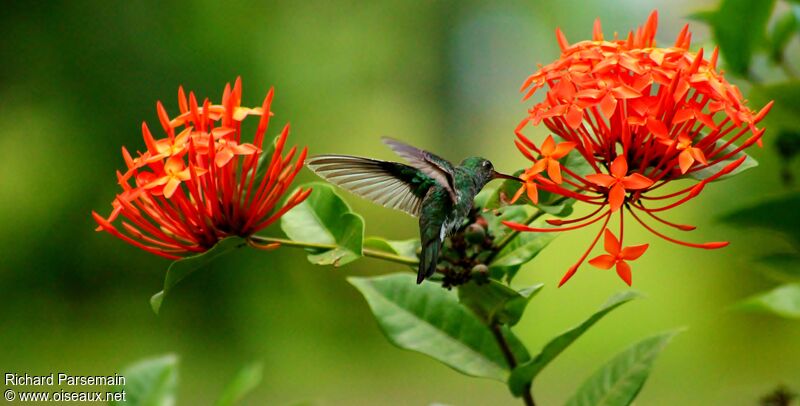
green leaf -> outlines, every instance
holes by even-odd
[[[782,285],[770,291],[753,296],[739,303],[734,307],[740,310],[763,312],[772,314],[789,319],[800,319],[800,284],[794,283]]]
[[[800,205],[800,192],[793,193],[759,203],[753,206],[738,210],[730,213],[722,217],[721,220],[729,224],[738,226],[755,227],[764,229],[782,234],[792,239],[794,243],[800,245],[800,216],[790,214],[795,213]]]
[[[797,31],[798,26],[797,21],[797,17],[794,9],[790,9],[782,14],[775,23],[770,34],[770,56],[773,61],[780,64],[784,58],[784,50],[791,39],[793,34]]]
[[[633,402],[644,385],[649,375],[656,358],[664,348],[679,331],[671,331],[648,338],[636,344],[620,353],[589,377],[566,403],[567,406],[627,406]]]
[[[639,294],[633,291],[625,291],[614,295],[597,311],[591,316],[579,325],[561,334],[553,339],[544,346],[541,352],[534,357],[531,361],[520,365],[512,371],[508,384],[511,391],[515,396],[521,396],[522,394],[540,372],[562,352],[597,322],[607,314],[621,305],[639,297]]]
[[[364,241],[363,247],[387,252],[406,257],[417,258],[417,252],[420,246],[420,242],[419,239],[400,240],[401,241],[393,240],[387,240],[380,237],[367,237]]]
[[[458,287],[458,293],[459,301],[472,310],[475,315],[487,325],[500,324],[513,326],[518,323],[530,299],[543,288],[543,284],[538,284],[522,290],[518,292],[495,280],[490,279],[488,283],[479,284],[473,281]]]
[[[125,392],[125,402],[109,402],[115,404],[133,406],[155,406],[174,405],[177,386],[178,372],[178,358],[171,354],[162,357],[140,361],[124,369],[120,375],[125,377],[125,385],[112,387],[112,392]]]
[[[706,12],[696,13],[690,17],[704,21],[711,26],[715,42],[719,45],[720,51],[730,71],[743,77],[748,77],[753,54],[764,41],[768,21],[776,0],[722,0],[717,10]]]
[[[501,223],[504,221],[519,222],[523,222],[536,212],[536,209],[531,206],[512,205],[503,207],[490,212],[484,213],[483,216],[487,221],[489,233],[493,235],[495,241],[502,239],[508,233],[512,230]]]
[[[261,362],[257,362],[247,366],[240,370],[231,382],[224,388],[222,393],[215,404],[217,406],[231,406],[236,404],[257,387],[263,378],[263,366]]]
[[[219,257],[246,245],[245,239],[237,237],[229,237],[219,241],[214,247],[203,253],[180,259],[171,263],[167,270],[163,290],[152,296],[150,300],[151,307],[156,314],[158,314],[164,298],[178,283],[199,269],[202,268],[212,261]]]
[[[499,252],[494,257],[489,265],[489,270],[491,275],[496,277],[502,275],[506,276],[507,281],[511,281],[521,266],[535,258],[548,244],[556,238],[557,233],[553,232],[545,232],[541,233],[533,232],[518,233],[520,234],[513,239]],[[532,226],[546,228],[546,223],[543,221],[536,221]]]
[[[769,269],[766,273],[774,279],[785,282],[787,281],[800,282],[800,254],[796,253],[775,253],[762,256],[755,259],[755,262]]]
[[[355,286],[366,299],[382,330],[389,340],[398,347],[426,354],[467,375],[506,381],[510,368],[490,329],[466,308],[460,305],[454,293],[428,281],[417,286],[415,276],[410,274],[392,274],[383,276],[366,278],[348,278],[349,282]],[[518,339],[506,328],[502,332],[509,342],[511,349],[517,360],[528,360],[529,355]]]
[[[358,214],[353,213],[345,201],[337,194],[332,186],[324,183],[311,183],[301,187],[306,188],[312,187],[313,191],[307,199],[282,216],[281,221],[281,228],[291,240],[337,245],[335,249],[317,249],[308,255],[308,260],[313,264],[340,266],[361,258],[364,235],[364,221]]]
[[[487,220],[489,233],[493,235],[495,243],[505,238],[508,233],[513,231],[501,223],[503,221],[524,222],[532,215],[538,211],[531,206],[513,205],[503,207],[495,210],[491,213],[484,213],[483,217]],[[496,267],[489,275],[495,279],[500,279],[510,274],[515,274],[521,268],[521,264],[516,266]]]

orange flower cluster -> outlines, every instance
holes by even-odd
[[[206,98],[200,106],[193,92],[187,98],[182,87],[178,91],[180,114],[171,120],[161,102],[157,104],[158,118],[167,137],[159,139],[154,138],[147,125],[142,123],[142,133],[147,150],[134,157],[123,147],[121,151],[128,170],[116,173],[122,191],[112,202],[112,211],[108,218],[92,213],[100,231],[105,231],[143,250],[171,259],[177,259],[184,255],[206,251],[221,239],[230,236],[247,237],[271,224],[287,211],[301,202],[310,194],[310,190],[298,190],[277,210],[278,203],[303,165],[306,154],[305,147],[299,154],[294,146],[284,156],[284,146],[290,129],[287,124],[267,152],[262,148],[271,114],[272,88],[260,108],[241,107],[242,81],[238,77],[233,87],[226,85],[220,105],[214,105]],[[241,124],[249,116],[261,116],[252,143],[243,142],[241,135]],[[300,155],[293,164],[294,155]]]
[[[603,226],[587,250],[560,281],[562,285],[574,274],[598,241],[613,214],[620,213],[619,241],[607,230],[607,249],[616,259],[604,257],[590,262],[604,269],[616,263],[619,276],[630,285],[630,267],[622,259],[635,260],[645,249],[637,249],[636,255],[621,254],[623,217],[626,210],[648,230],[669,241],[688,246],[703,248],[720,248],[728,243],[693,244],[667,237],[644,222],[639,212],[667,226],[686,231],[695,227],[672,223],[660,217],[659,213],[684,203],[698,195],[706,184],[734,172],[749,158],[742,151],[760,142],[765,130],[756,127],[771,108],[772,102],[756,113],[748,108],[739,89],[725,80],[716,69],[718,49],[706,60],[702,49],[695,53],[689,50],[691,35],[686,25],[671,48],[656,48],[657,13],[653,12],[644,26],[628,34],[626,39],[605,40],[599,20],[595,22],[593,39],[570,45],[562,32],[556,29],[557,39],[562,51],[560,58],[536,72],[525,81],[522,87],[525,101],[543,88],[548,88],[543,101],[534,105],[516,130],[518,149],[534,163],[521,177],[525,182],[515,198],[526,192],[535,204],[539,188],[598,207],[589,215],[575,220],[551,220],[551,224],[565,227],[542,229],[514,223],[506,223],[509,227],[521,231],[556,231],[580,228],[602,220]],[[564,142],[557,143],[550,137],[539,147],[521,133],[525,126],[543,124]],[[556,162],[572,150],[581,156],[589,170],[587,174]],[[700,181],[688,188],[671,193],[657,194],[658,189],[675,179],[692,178]]]

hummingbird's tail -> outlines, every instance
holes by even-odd
[[[438,239],[435,238],[424,242],[421,252],[417,280],[417,284],[421,284],[425,279],[431,276],[435,273],[438,261],[438,258],[442,242]]]

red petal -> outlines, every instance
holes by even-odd
[[[620,183],[616,183],[610,190],[608,198],[610,206],[610,210],[613,212],[621,208],[625,200],[625,190],[624,186]]]
[[[164,187],[163,191],[164,197],[168,198],[168,199],[172,197],[172,196],[178,188],[181,182],[180,180],[174,177],[170,177],[165,186]]]
[[[682,109],[677,111],[673,117],[672,122],[674,124],[679,124],[684,122],[695,117],[694,110],[690,109]]]
[[[657,137],[664,138],[668,138],[669,134],[667,127],[659,120],[649,118],[647,121],[647,127],[650,131],[652,133]]]
[[[592,102],[596,102],[600,99],[603,94],[603,91],[596,89],[584,89],[576,93],[576,97],[581,100],[585,101],[587,100]]]
[[[703,152],[700,148],[691,148],[687,149],[689,150],[693,158],[698,161],[705,165],[709,164],[708,163],[705,156]]]
[[[677,102],[683,99],[688,91],[692,87],[686,80],[680,79],[677,84],[675,92],[673,94],[673,99]]]
[[[577,129],[582,124],[583,110],[575,105],[571,105],[565,117],[568,125],[573,129]]]
[[[611,91],[616,98],[623,99],[628,99],[640,97],[643,95],[640,92],[633,88],[623,83],[612,89]]]
[[[248,143],[244,143],[246,144],[241,144],[237,145],[233,148],[236,154],[239,155],[251,155],[257,152],[259,152],[259,150],[255,145]]]
[[[644,73],[644,71],[640,65],[638,60],[633,56],[624,52],[623,54],[620,54],[619,65],[624,68],[636,74],[636,75],[640,75]]]
[[[538,190],[536,184],[532,182],[530,182],[525,185],[526,187],[526,192],[528,197],[533,203],[534,204],[538,204]]]
[[[606,118],[611,118],[616,108],[617,102],[616,98],[610,93],[607,93],[605,97],[600,101],[599,105],[600,109]]]
[[[511,204],[515,203],[521,196],[526,190],[526,186],[524,185],[519,188],[510,201]]]
[[[182,157],[178,156],[171,156],[164,165],[164,169],[165,173],[175,173],[179,172],[183,170],[185,166]]]
[[[546,159],[541,159],[535,162],[533,166],[530,169],[528,175],[534,175],[543,172],[547,167],[547,162],[550,160],[545,158]]]
[[[630,175],[623,178],[622,181],[623,186],[627,189],[633,190],[637,190],[644,189],[652,185],[654,182],[648,178],[638,173],[634,173]]]
[[[617,179],[609,175],[605,174],[590,174],[585,176],[586,180],[596,185],[603,187],[609,187],[615,183]]]
[[[548,118],[556,116],[564,115],[566,113],[569,106],[568,105],[564,105],[558,104],[560,105],[555,105],[551,106],[548,110],[541,112],[541,118]]]
[[[682,174],[685,174],[695,161],[695,160],[690,151],[691,149],[686,149],[681,152],[678,157],[679,165]]]
[[[541,154],[545,156],[549,156],[550,155],[555,151],[556,145],[554,140],[552,136],[550,135],[549,134],[542,144],[541,149]]]
[[[624,261],[618,261],[616,265],[616,270],[619,277],[629,286],[631,286],[632,282],[631,267]]]
[[[572,81],[566,80],[560,80],[556,87],[552,89],[550,93],[558,99],[570,102],[574,99],[576,92],[575,86]]]
[[[714,122],[711,116],[703,113],[696,113],[696,118],[706,126],[713,130],[717,130],[717,126]]]
[[[609,229],[605,229],[604,240],[604,249],[615,258],[620,252],[620,244],[615,236]]]
[[[601,269],[607,270],[614,266],[616,262],[616,258],[611,255],[601,255],[588,261],[590,265],[594,266]]]
[[[548,166],[547,170],[549,176],[552,181],[558,184],[562,184],[562,178],[561,174],[560,165],[558,161],[549,158],[548,162]]]
[[[626,260],[635,260],[645,253],[649,246],[649,244],[641,244],[643,245],[638,245],[626,247],[622,249],[621,253],[621,257]]]
[[[691,146],[692,139],[685,133],[683,133],[678,136],[679,149],[681,148],[685,148]]]
[[[573,142],[562,142],[557,145],[554,152],[550,156],[554,159],[559,159],[567,155],[577,144]]]
[[[221,168],[227,164],[232,159],[234,155],[230,148],[222,148],[216,155],[214,160],[217,167]]]
[[[628,167],[627,162],[624,156],[619,156],[615,158],[611,165],[610,171],[612,176],[616,178],[622,178],[626,175],[628,171]]]

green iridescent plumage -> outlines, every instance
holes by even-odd
[[[479,157],[471,157],[464,160],[456,167],[441,157],[389,138],[382,139],[396,153],[407,161],[408,165],[400,163],[343,155],[322,155],[310,157],[305,164],[317,174],[332,183],[381,205],[403,211],[419,218],[420,236],[422,248],[417,280],[419,284],[435,272],[441,245],[445,237],[460,227],[467,217],[472,207],[474,198],[489,181],[498,178],[516,178],[496,172],[490,161]]]

